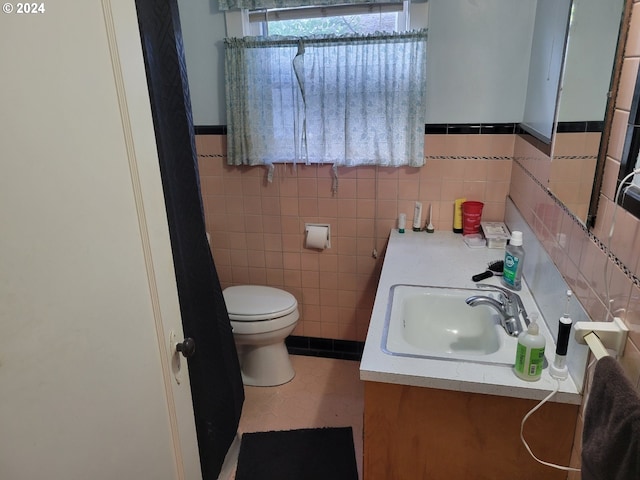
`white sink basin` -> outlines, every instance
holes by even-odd
[[[496,311],[485,305],[471,307],[465,303],[465,299],[473,295],[484,295],[498,298],[499,291],[412,285],[395,285],[391,287],[382,343],[382,350],[390,355],[486,362],[487,363],[514,364],[517,339],[508,336],[500,324],[500,317]]]

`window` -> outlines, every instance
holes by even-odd
[[[373,4],[340,5],[325,7],[303,7],[287,9],[269,9],[253,10],[248,13],[248,18],[252,35],[258,35],[308,36],[322,34],[344,35],[351,34],[373,34],[377,32],[395,32],[406,31],[408,26],[408,2],[401,3]]]
[[[225,77],[227,98],[228,160],[229,164],[270,165],[277,162],[331,163],[335,166],[377,165],[394,166],[406,165],[419,166],[424,163],[424,127],[426,112],[426,31],[374,33],[382,21],[396,26],[407,21],[396,4],[387,12],[377,11],[372,21],[369,13],[354,13],[361,5],[346,7],[319,7],[257,11],[248,14],[249,22],[261,32],[281,32],[281,36],[233,38],[225,39]],[[307,18],[312,11],[319,17]],[[348,15],[334,15],[337,11]],[[324,33],[328,27],[333,33]]]

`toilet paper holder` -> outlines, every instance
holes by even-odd
[[[316,248],[318,249],[331,248],[331,243],[330,238],[331,234],[330,229],[330,224],[305,223],[305,248]],[[324,242],[324,245],[310,245],[309,242],[310,238],[309,237],[310,227],[315,227],[310,230],[315,230],[319,228],[326,230],[326,239],[323,238]]]

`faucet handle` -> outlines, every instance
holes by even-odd
[[[493,289],[498,290],[503,293],[505,297],[511,301],[518,295],[514,293],[514,292],[504,287],[503,287],[496,285],[484,283],[478,283],[475,285],[479,288],[489,289]]]
[[[498,290],[503,295],[505,299],[509,299],[510,297],[510,293],[512,293],[505,288],[495,285],[484,283],[478,283],[476,284],[477,288]]]
[[[520,308],[522,304],[520,297],[514,292],[503,287],[495,285],[483,283],[476,283],[477,287],[487,289],[493,289],[497,290],[501,292],[504,298],[504,302],[508,313],[513,316],[518,316]]]
[[[511,292],[505,288],[501,286],[492,284],[484,283],[476,283],[476,287],[480,288],[491,289],[495,289],[507,292]]]

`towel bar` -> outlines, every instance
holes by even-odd
[[[599,359],[608,354],[606,348],[616,351],[619,357],[624,353],[628,332],[628,328],[619,317],[615,317],[612,322],[577,322],[575,325],[575,331],[574,335],[577,342],[583,344],[587,343],[595,356]]]
[[[606,349],[595,332],[591,331],[583,337],[589,347],[597,360],[609,355]]]

